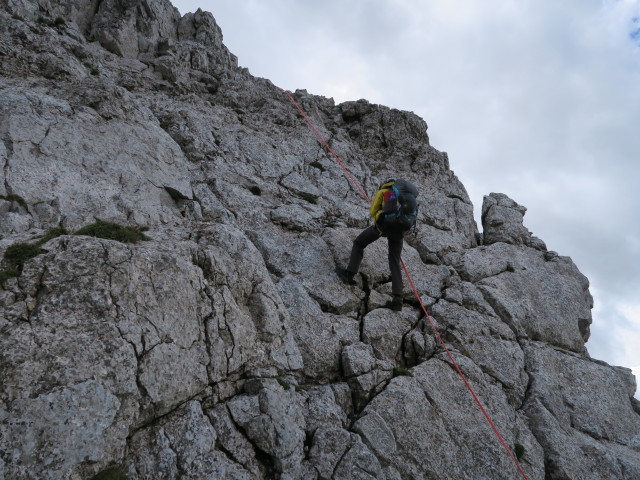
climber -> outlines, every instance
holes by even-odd
[[[393,300],[385,302],[384,308],[389,308],[395,311],[402,311],[403,284],[401,268],[401,253],[403,245],[403,234],[416,224],[417,208],[416,198],[418,194],[417,188],[411,183],[405,180],[397,180],[390,178],[381,185],[370,206],[370,215],[374,223],[360,233],[353,243],[349,263],[346,268],[338,267],[336,271],[340,279],[345,283],[352,285],[356,283],[354,278],[359,269],[363,256],[365,248],[382,236],[388,238],[388,258],[392,281],[392,288]]]

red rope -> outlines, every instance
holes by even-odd
[[[433,320],[428,313],[426,308],[419,294],[403,260],[401,259],[402,266],[404,270],[405,274],[422,309],[428,319],[433,330],[440,343],[460,376],[494,432],[502,445],[508,453],[522,476],[526,480],[528,480],[528,478],[511,450],[507,445],[493,421],[458,365],[440,335]]]
[[[493,421],[452,355],[450,351],[441,337],[433,320],[428,313],[426,308],[422,300],[403,260],[400,260],[406,276],[419,303],[426,317],[429,321],[432,329],[439,342],[444,349],[459,375],[484,415],[487,421],[502,445],[506,450],[524,479],[529,480],[513,453],[506,443]],[[330,147],[288,91],[281,88],[279,89],[285,93],[303,117],[306,122],[318,137],[322,143],[333,156],[353,183],[368,202],[371,203],[370,199],[339,158]]]
[[[318,137],[322,143],[333,156],[352,182],[357,187],[360,192],[366,199],[370,203],[372,203],[370,199],[362,188],[345,166],[336,154],[331,148],[318,131],[301,108],[289,92],[279,87],[278,88],[288,96],[290,100],[295,106],[311,129]]]

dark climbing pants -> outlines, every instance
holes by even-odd
[[[401,266],[401,255],[403,244],[403,232],[391,232],[385,235],[388,240],[388,258],[392,281],[392,294],[398,296],[402,296],[403,292],[403,284]],[[370,244],[379,239],[381,235],[375,226],[371,226],[366,229],[354,240],[349,263],[347,269],[350,272],[357,273],[363,258],[365,248]]]

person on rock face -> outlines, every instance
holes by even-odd
[[[346,268],[337,267],[336,271],[340,279],[344,282],[352,285],[356,283],[354,277],[358,271],[364,255],[364,250],[368,245],[382,237],[386,237],[388,241],[388,258],[392,281],[392,288],[393,300],[386,303],[383,307],[398,311],[402,311],[403,284],[401,266],[401,253],[403,245],[403,234],[415,225],[417,214],[417,202],[418,190],[413,184],[405,180],[397,180],[390,178],[381,185],[370,206],[370,215],[374,223],[360,233],[353,243],[349,263]]]

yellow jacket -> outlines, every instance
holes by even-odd
[[[374,198],[371,204],[370,209],[370,215],[375,225],[378,219],[383,211],[384,193],[391,188],[395,181],[389,181],[381,186]]]

